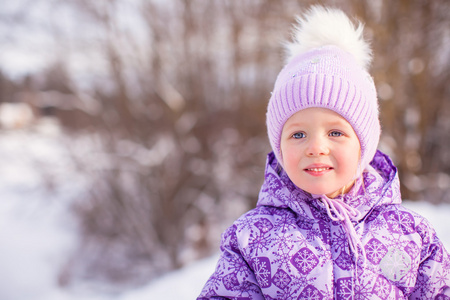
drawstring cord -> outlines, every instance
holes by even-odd
[[[320,197],[327,211],[328,216],[334,221],[341,221],[348,238],[351,251],[352,251],[357,259],[359,255],[358,248],[360,249],[362,253],[363,261],[365,261],[365,250],[361,241],[358,237],[355,229],[352,223],[352,220],[357,220],[361,217],[361,213],[356,209],[347,204],[342,201],[337,200],[328,198],[326,195],[321,195]],[[331,210],[334,214],[334,217],[331,212]]]

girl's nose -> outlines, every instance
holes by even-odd
[[[326,144],[326,143],[323,139],[319,138],[314,138],[309,140],[308,146],[306,150],[308,156],[317,156],[328,155],[329,153],[329,149]]]

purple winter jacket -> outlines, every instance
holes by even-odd
[[[279,171],[273,153],[269,153],[265,175],[265,181],[260,192],[257,207],[240,217],[222,236],[221,255],[215,271],[206,284],[198,299],[370,299],[450,299],[450,258],[429,222],[418,214],[402,206],[397,170],[386,155],[378,151],[370,165],[378,172],[364,172],[364,184],[358,191],[345,195],[343,200],[362,214],[352,223],[366,255],[356,256],[349,246],[349,238],[341,221],[332,221],[322,201],[296,187],[283,171]]]

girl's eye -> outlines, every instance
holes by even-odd
[[[341,132],[337,131],[333,131],[328,134],[332,137],[339,137],[345,135]]]
[[[301,132],[297,132],[299,133],[295,133],[291,136],[295,139],[301,139],[306,137],[305,133]]]

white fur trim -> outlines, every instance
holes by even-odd
[[[363,24],[358,21],[357,28],[341,10],[325,8],[319,5],[311,7],[303,16],[296,17],[298,24],[294,27],[293,42],[286,44],[287,58],[288,63],[292,58],[315,48],[327,45],[333,45],[337,46],[353,55],[360,66],[366,70],[369,68],[372,58],[372,52],[369,43],[364,40],[363,35]]]

